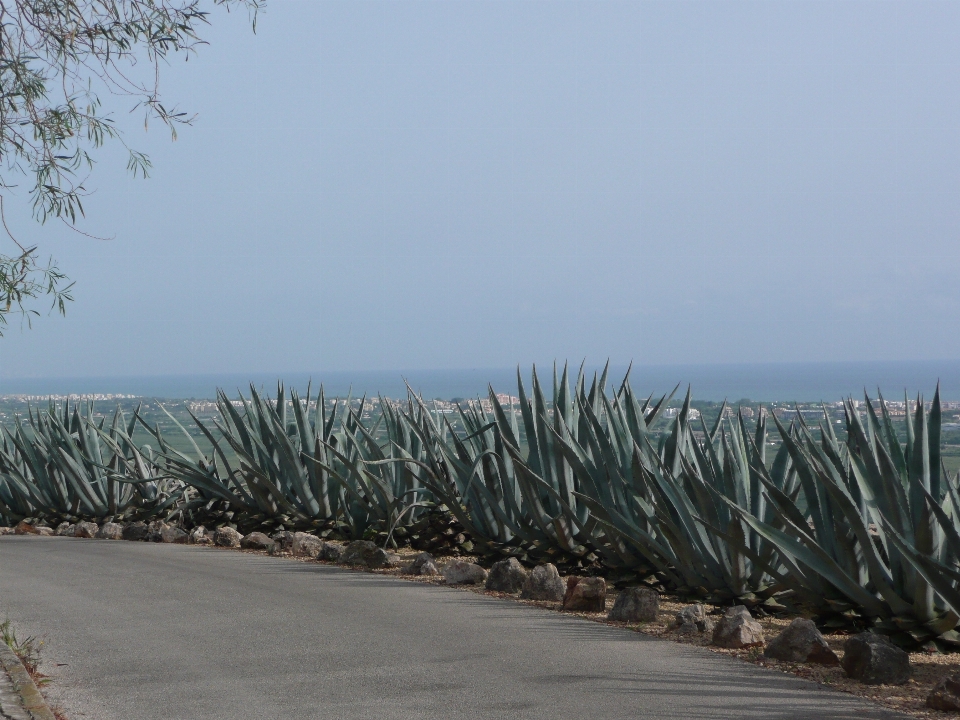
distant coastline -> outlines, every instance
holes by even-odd
[[[943,400],[960,400],[960,360],[934,361],[722,364],[708,365],[661,365],[633,366],[630,380],[637,391],[659,395],[670,391],[680,382],[682,391],[690,384],[695,400],[809,401],[834,401],[850,395],[860,397],[865,389],[874,397],[878,388],[890,399],[902,399],[905,389],[912,397],[919,392],[931,398],[939,379]],[[467,398],[485,394],[489,383],[499,392],[516,392],[516,368],[482,368],[449,370],[341,371],[206,374],[155,376],[48,378],[6,378],[0,370],[0,395],[124,394],[163,398],[213,398],[218,386],[234,396],[239,389],[246,393],[251,382],[273,394],[278,379],[303,393],[311,379],[315,390],[322,381],[328,396],[358,395],[400,397],[406,394],[404,379],[425,398]],[[610,366],[609,383],[620,383],[627,366]],[[552,383],[552,366],[537,367],[543,385]],[[525,385],[529,389],[530,367],[521,367]],[[599,367],[589,366],[590,377]],[[579,365],[571,365],[574,375]]]

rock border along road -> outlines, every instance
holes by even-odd
[[[312,563],[191,546],[56,538],[8,536],[0,538],[0,609],[22,633],[44,636],[45,671],[55,676],[49,692],[71,720],[252,720],[337,718],[342,720],[459,719],[676,718],[853,719],[906,717],[806,681],[681,644],[472,593]]]
[[[28,672],[14,652],[0,640],[0,720],[56,720]]]

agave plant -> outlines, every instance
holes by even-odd
[[[673,395],[661,397],[657,403],[652,403],[652,396],[641,402],[633,393],[629,383],[629,371],[613,401],[605,394],[606,370],[587,389],[581,374],[578,378],[576,391],[564,412],[554,411],[552,418],[547,417],[534,371],[534,396],[537,401],[524,416],[525,433],[536,438],[525,455],[520,451],[515,433],[509,433],[498,407],[501,431],[507,436],[506,445],[520,474],[539,492],[551,512],[561,513],[570,527],[575,528],[576,539],[599,555],[606,566],[642,576],[647,575],[654,569],[666,570],[666,562],[642,534],[620,534],[612,520],[628,507],[630,514],[645,504],[635,485],[637,464],[635,437],[647,441],[649,432]],[[554,401],[564,398],[565,373]],[[558,531],[566,528],[555,522]]]
[[[523,555],[522,546],[532,550],[544,536],[530,527],[525,514],[521,483],[505,450],[495,423],[485,413],[479,403],[459,407],[459,417],[466,431],[463,437],[458,436],[447,421],[434,416],[419,397],[411,396],[416,405],[405,416],[408,426],[420,439],[425,455],[421,480],[434,496],[461,524],[470,534],[478,551],[493,555]]]
[[[433,493],[423,482],[425,451],[420,434],[413,431],[407,415],[381,396],[379,423],[383,424],[386,437],[382,445],[376,436],[378,427],[365,428],[359,413],[352,411],[348,413],[336,443],[326,442],[322,452],[307,456],[307,460],[333,477],[342,489],[348,532],[351,537],[360,537],[374,530],[381,532],[386,541],[395,545],[393,535],[399,525],[407,526],[416,522],[424,502]],[[410,402],[410,412],[414,413],[414,405]]]
[[[752,438],[741,415],[723,427],[724,407],[710,431],[701,418],[701,440],[696,437],[690,422],[690,391],[666,435],[657,440],[650,428],[664,402],[647,411],[650,401],[640,404],[626,379],[614,400],[602,398],[601,414],[589,403],[582,404],[583,416],[591,421],[588,429],[580,432],[578,442],[569,431],[556,437],[577,475],[581,489],[576,496],[591,510],[593,522],[603,529],[603,535],[594,530],[594,545],[599,544],[608,564],[615,565],[618,554],[623,564],[638,564],[641,558],[656,568],[662,582],[676,592],[721,601],[736,598],[751,605],[769,599],[778,589],[765,567],[776,554],[775,548],[730,512],[730,503],[775,520],[759,492],[759,468],[765,468],[766,425],[762,415]],[[773,464],[778,486],[795,495],[795,478],[783,458]]]
[[[322,528],[322,532],[336,532],[355,539],[373,531],[395,527],[400,521],[413,522],[417,512],[405,512],[412,496],[426,493],[409,467],[393,462],[399,447],[412,457],[420,456],[419,439],[409,433],[394,409],[382,398],[379,425],[365,426],[360,413],[351,409],[349,400],[341,405],[337,400],[329,411],[322,386],[314,399],[308,386],[305,400],[292,390],[288,396],[281,383],[274,401],[264,397],[252,385],[249,399],[240,396],[239,408],[218,390],[217,403],[220,418],[210,427],[191,413],[192,419],[213,449],[206,455],[186,430],[167,412],[192,444],[193,455],[182,452],[168,444],[157,427],[150,429],[160,445],[166,471],[192,488],[189,509],[195,511],[220,504],[227,508],[224,517],[250,527],[281,524],[293,528]],[[376,437],[380,424],[384,424],[387,440],[382,448]]]
[[[766,518],[774,512],[765,506],[754,464],[763,464],[767,429],[761,419],[755,439],[748,435],[743,418],[721,433],[719,419],[703,446],[695,442],[690,423],[690,393],[668,435],[659,443],[651,430],[672,395],[640,402],[631,389],[628,375],[612,399],[605,394],[606,371],[587,388],[581,371],[570,393],[567,372],[554,379],[553,403],[547,404],[534,368],[531,399],[518,377],[519,410],[504,408],[491,390],[492,419],[477,409],[461,413],[468,436],[446,445],[437,443],[451,477],[446,487],[446,503],[462,497],[462,522],[503,552],[503,545],[520,546],[535,556],[551,555],[581,562],[598,559],[625,578],[646,576],[656,569],[664,583],[682,592],[722,599],[734,597],[753,603],[766,599],[778,589],[763,566],[777,554],[775,548],[731,513],[726,504],[730,498]],[[775,467],[780,486],[796,495],[796,479],[784,458]],[[729,533],[735,525],[736,538],[729,540],[716,531],[719,526]],[[747,543],[744,551],[739,550],[738,539]]]
[[[518,372],[519,405],[504,406],[491,387],[489,415],[479,402],[460,407],[459,416],[466,431],[459,437],[449,425],[429,421],[429,414],[423,413],[420,420],[408,419],[424,440],[423,446],[431,453],[430,466],[440,468],[441,474],[428,473],[423,479],[471,534],[481,552],[499,555],[516,555],[530,561],[545,559],[575,567],[597,561],[596,551],[609,556],[607,564],[645,575],[653,569],[642,554],[632,553],[621,545],[597,541],[596,533],[604,533],[586,505],[578,496],[582,479],[577,473],[577,461],[568,457],[563,447],[573,433],[588,432],[590,423],[583,409],[585,405],[602,414],[606,371],[588,387],[581,369],[571,387],[566,367],[559,378],[554,372],[553,393],[548,403],[534,367],[530,397]],[[666,403],[664,398],[654,407],[649,401],[636,407],[652,422]]]
[[[825,625],[838,625],[861,617],[905,647],[960,644],[955,629],[960,618],[956,566],[960,543],[954,543],[950,533],[956,534],[957,486],[942,473],[940,461],[940,401],[938,388],[928,415],[919,397],[912,418],[908,408],[905,418],[906,443],[901,444],[886,403],[879,397],[879,411],[866,397],[864,418],[851,399],[845,403],[846,442],[838,441],[825,410],[819,441],[802,421],[788,429],[777,420],[778,428],[801,481],[805,508],[764,481],[764,495],[779,511],[783,524],[779,529],[742,510],[739,515],[780,550],[779,581],[793,589],[799,600],[824,612]]]
[[[12,519],[29,515],[53,518],[78,517],[97,519],[132,514],[143,516],[165,513],[180,499],[179,488],[156,473],[150,447],[140,448],[131,440],[136,420],[127,421],[118,407],[108,428],[103,417],[97,421],[92,403],[83,410],[66,402],[59,408],[53,404],[45,411],[29,410],[27,419],[18,418],[14,430],[5,429],[0,456],[0,512]]]
[[[229,509],[227,518],[241,518],[244,523],[256,525],[275,520],[285,521],[292,526],[305,526],[314,521],[335,519],[338,513],[336,502],[338,495],[330,492],[329,478],[301,457],[302,448],[315,449],[331,438],[338,413],[336,404],[328,417],[322,387],[317,397],[314,411],[310,414],[310,388],[304,402],[292,391],[289,404],[281,383],[274,403],[262,396],[252,384],[250,399],[240,397],[242,414],[221,389],[217,391],[217,406],[220,418],[212,429],[188,410],[194,423],[212,447],[209,454],[203,452],[190,434],[166,409],[161,407],[192,445],[193,455],[183,452],[168,443],[159,429],[141,421],[158,441],[165,471],[191,488],[187,512],[219,504]],[[293,422],[288,422],[288,404],[293,408]]]
[[[9,466],[22,467],[23,463],[17,455],[13,445],[8,439],[8,435],[4,433],[0,440],[0,488],[0,523],[7,525],[14,524],[23,518],[28,517],[34,514],[34,506],[31,500],[31,495],[28,484],[19,482],[18,477],[23,476],[26,471],[22,469],[14,475],[4,469]]]
[[[606,566],[647,576],[654,569],[669,572],[668,562],[651,541],[656,535],[647,521],[653,511],[640,476],[642,465],[633,433],[645,438],[649,427],[665,404],[666,397],[650,409],[650,397],[641,405],[634,396],[626,379],[617,398],[612,402],[595,382],[589,393],[577,392],[577,424],[572,426],[561,417],[550,429],[554,451],[573,475],[569,497],[564,497],[511,445],[515,463],[524,475],[554,499],[570,524],[578,528],[578,536],[599,555]]]

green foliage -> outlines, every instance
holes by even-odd
[[[239,408],[220,390],[217,401],[220,419],[212,429],[193,415],[194,422],[213,448],[206,456],[182,427],[194,450],[193,457],[170,446],[157,427],[149,428],[158,442],[165,470],[191,488],[188,508],[198,508],[219,500],[248,521],[263,522],[278,518],[289,527],[338,527],[346,536],[360,538],[371,528],[393,528],[402,520],[409,525],[417,517],[416,508],[407,508],[416,496],[427,493],[420,480],[421,441],[397,411],[381,398],[381,421],[385,424],[389,442],[382,448],[374,438],[375,427],[365,428],[359,413],[350,410],[349,401],[328,412],[322,387],[314,400],[309,389],[304,400],[294,390],[288,399],[282,383],[273,401],[263,397],[252,385],[250,399],[240,397]]]
[[[32,318],[39,315],[38,311],[30,305],[32,301],[43,296],[48,296],[52,302],[52,308],[62,314],[66,313],[66,303],[72,301],[71,291],[74,283],[69,283],[52,259],[45,266],[39,260],[36,247],[25,248],[18,245],[19,253],[13,256],[0,255],[0,338],[8,321],[7,316],[13,312],[21,315],[31,324]],[[2,197],[0,197],[0,212],[2,212]]]
[[[82,198],[86,190],[77,177],[94,166],[89,149],[100,147],[107,139],[123,139],[110,116],[102,110],[98,91],[110,96],[129,97],[145,114],[145,123],[151,116],[174,130],[176,125],[191,121],[188,115],[164,104],[159,93],[159,79],[164,63],[176,54],[191,54],[202,42],[197,30],[209,21],[206,6],[246,7],[255,14],[262,4],[261,0],[183,0],[159,3],[149,0],[115,0],[110,2],[71,0],[50,1],[5,3],[0,31],[0,148],[5,164],[0,187],[11,188],[10,175],[25,174],[33,176],[31,194],[37,219],[62,218],[72,222],[83,213]],[[141,153],[129,149],[128,168],[134,175],[147,173],[150,161]]]
[[[31,675],[36,674],[40,667],[43,641],[31,636],[19,641],[10,620],[7,619],[0,624],[0,640],[8,646],[17,656]]]
[[[839,442],[828,421],[821,424],[819,442],[803,422],[789,429],[777,423],[803,488],[803,505],[764,482],[769,500],[778,508],[779,528],[742,510],[739,515],[780,550],[780,566],[767,565],[793,592],[797,600],[833,617],[826,624],[845,624],[858,617],[870,622],[905,646],[959,644],[960,638],[954,631],[960,616],[960,595],[957,591],[957,526],[958,484],[942,473],[939,457],[940,405],[938,390],[928,414],[920,397],[914,414],[905,416],[906,443],[900,443],[887,405],[880,398],[879,413],[868,397],[863,418],[853,401],[845,403],[846,443]]]
[[[192,456],[178,450],[168,443],[159,429],[141,421],[156,439],[165,470],[191,489],[187,497],[188,510],[220,501],[234,511],[262,519],[283,516],[294,524],[308,523],[312,519],[334,519],[338,511],[338,494],[331,495],[329,474],[314,463],[305,463],[300,450],[322,448],[331,440],[337,408],[327,417],[322,390],[318,396],[313,414],[309,412],[310,390],[304,402],[293,392],[294,424],[288,423],[286,394],[280,384],[276,401],[263,398],[252,385],[250,400],[240,397],[241,413],[222,391],[218,391],[217,403],[220,419],[212,429],[190,413],[196,425],[212,446],[212,453],[205,455],[189,433],[170,415],[194,450]]]
[[[683,595],[696,595],[720,602],[734,598],[749,605],[769,599],[779,588],[766,571],[767,564],[775,562],[776,550],[734,513],[740,507],[776,521],[760,490],[760,474],[765,471],[766,424],[762,417],[752,437],[741,415],[725,423],[721,417],[710,432],[701,421],[701,440],[697,440],[691,422],[689,393],[665,440],[654,447],[645,424],[630,419],[642,420],[642,412],[629,413],[629,389],[622,392],[620,402],[607,408],[607,429],[598,423],[591,440],[592,457],[611,458],[620,449],[620,471],[604,478],[601,471],[614,465],[610,460],[594,465],[586,475],[596,478],[587,491],[594,514],[624,546],[631,546],[651,560],[669,586]],[[793,493],[795,480],[787,464],[775,462],[773,472],[781,489]]]
[[[422,480],[425,472],[429,472],[421,436],[412,430],[424,421],[420,415],[425,410],[409,401],[409,416],[380,397],[380,419],[386,432],[387,442],[381,446],[374,436],[376,429],[364,427],[360,412],[349,411],[339,433],[321,445],[317,442],[315,454],[306,457],[308,461],[331,476],[339,486],[348,536],[355,538],[364,536],[370,529],[377,528],[392,533],[399,524],[412,525],[421,513],[421,500],[432,494]],[[407,423],[406,418],[413,416],[415,421]]]
[[[180,483],[172,483],[157,473],[150,447],[140,448],[131,440],[135,419],[127,421],[118,409],[109,425],[95,419],[93,404],[88,404],[84,409],[65,403],[60,409],[51,404],[47,411],[30,411],[26,420],[19,418],[13,430],[4,427],[0,459],[0,514],[11,519],[38,516],[54,519],[66,517],[99,519],[130,514],[141,516],[162,513],[179,501]]]
[[[528,390],[518,374],[518,401],[505,403],[491,389],[488,400],[460,404],[456,421],[411,393],[403,404],[380,398],[377,420],[367,420],[370,403],[327,403],[322,391],[305,399],[279,385],[274,400],[251,388],[250,397],[231,402],[221,391],[217,403],[219,420],[194,422],[212,449],[207,453],[182,428],[194,451],[185,453],[169,444],[157,425],[151,428],[139,416],[127,422],[118,411],[108,428],[90,409],[51,408],[4,432],[0,449],[0,514],[15,519],[30,514],[108,516],[131,511],[176,513],[187,525],[217,506],[228,521],[251,529],[281,525],[335,532],[344,538],[377,537],[389,544],[421,524],[449,528],[436,522],[443,507],[469,535],[475,551],[490,558],[514,555],[526,563],[552,561],[572,571],[603,571],[618,583],[643,581],[670,591],[723,604],[732,601],[779,610],[785,604],[816,612],[824,626],[872,626],[906,646],[960,646],[960,477],[951,478],[941,469],[939,390],[926,411],[922,398],[905,418],[901,442],[887,403],[845,403],[845,438],[836,435],[826,410],[818,430],[805,424],[800,416],[789,426],[772,416],[782,445],[770,459],[767,414],[761,413],[752,429],[743,415],[723,407],[714,422],[696,421],[689,391],[681,406],[668,408],[673,394],[655,401],[636,396],[628,378],[608,389],[605,371],[588,382],[583,373],[553,372],[552,390],[548,395],[534,370]],[[137,421],[148,427],[160,451],[155,455],[131,441]]]
[[[109,140],[120,142],[127,149],[127,169],[135,176],[147,176],[151,166],[148,156],[127,146],[109,108],[102,107],[101,98],[130,98],[132,109],[143,111],[145,127],[152,118],[166,125],[175,138],[177,126],[193,120],[188,114],[162,101],[159,82],[166,63],[176,55],[190,56],[203,43],[198,30],[207,23],[210,7],[246,8],[254,19],[264,0],[42,0],[19,0],[0,4],[0,219],[3,214],[2,200],[13,193],[19,177],[26,177],[35,217],[41,222],[58,218],[72,227],[84,213],[83,200],[88,191],[84,183],[95,164],[93,153]],[[43,266],[34,247],[25,247],[14,241],[18,249],[9,255],[0,251],[0,326],[12,310],[35,315],[29,301],[44,294],[52,296],[53,304],[61,313],[71,298],[65,278],[54,263]]]

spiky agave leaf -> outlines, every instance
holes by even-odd
[[[136,511],[140,515],[164,512],[178,500],[177,489],[157,475],[152,462],[147,461],[131,438],[135,419],[128,424],[119,408],[114,414],[110,426],[105,429],[103,419],[97,420],[91,403],[82,410],[66,401],[61,408],[52,404],[46,411],[29,409],[27,420],[19,418],[13,431],[6,429],[0,459],[5,489],[0,494],[6,511],[14,511],[21,516],[29,509],[30,514],[52,517],[77,516],[99,519]]]
[[[940,471],[930,467],[931,444],[939,445],[939,395],[935,397],[929,418],[920,399],[914,417],[906,416],[907,443],[901,446],[882,397],[879,416],[868,397],[863,420],[852,400],[845,403],[847,443],[839,443],[828,422],[821,425],[820,443],[802,423],[790,431],[777,422],[784,443],[796,467],[804,490],[805,511],[767,486],[767,498],[781,510],[784,525],[780,530],[742,512],[744,519],[778,546],[787,571],[787,579],[807,601],[819,605],[821,610],[854,610],[903,645],[912,646],[933,640],[954,627],[958,618],[948,599],[954,580],[945,575],[931,582],[937,561],[951,557],[942,524],[953,516],[939,517],[932,505],[943,505],[950,484],[941,482]]]

